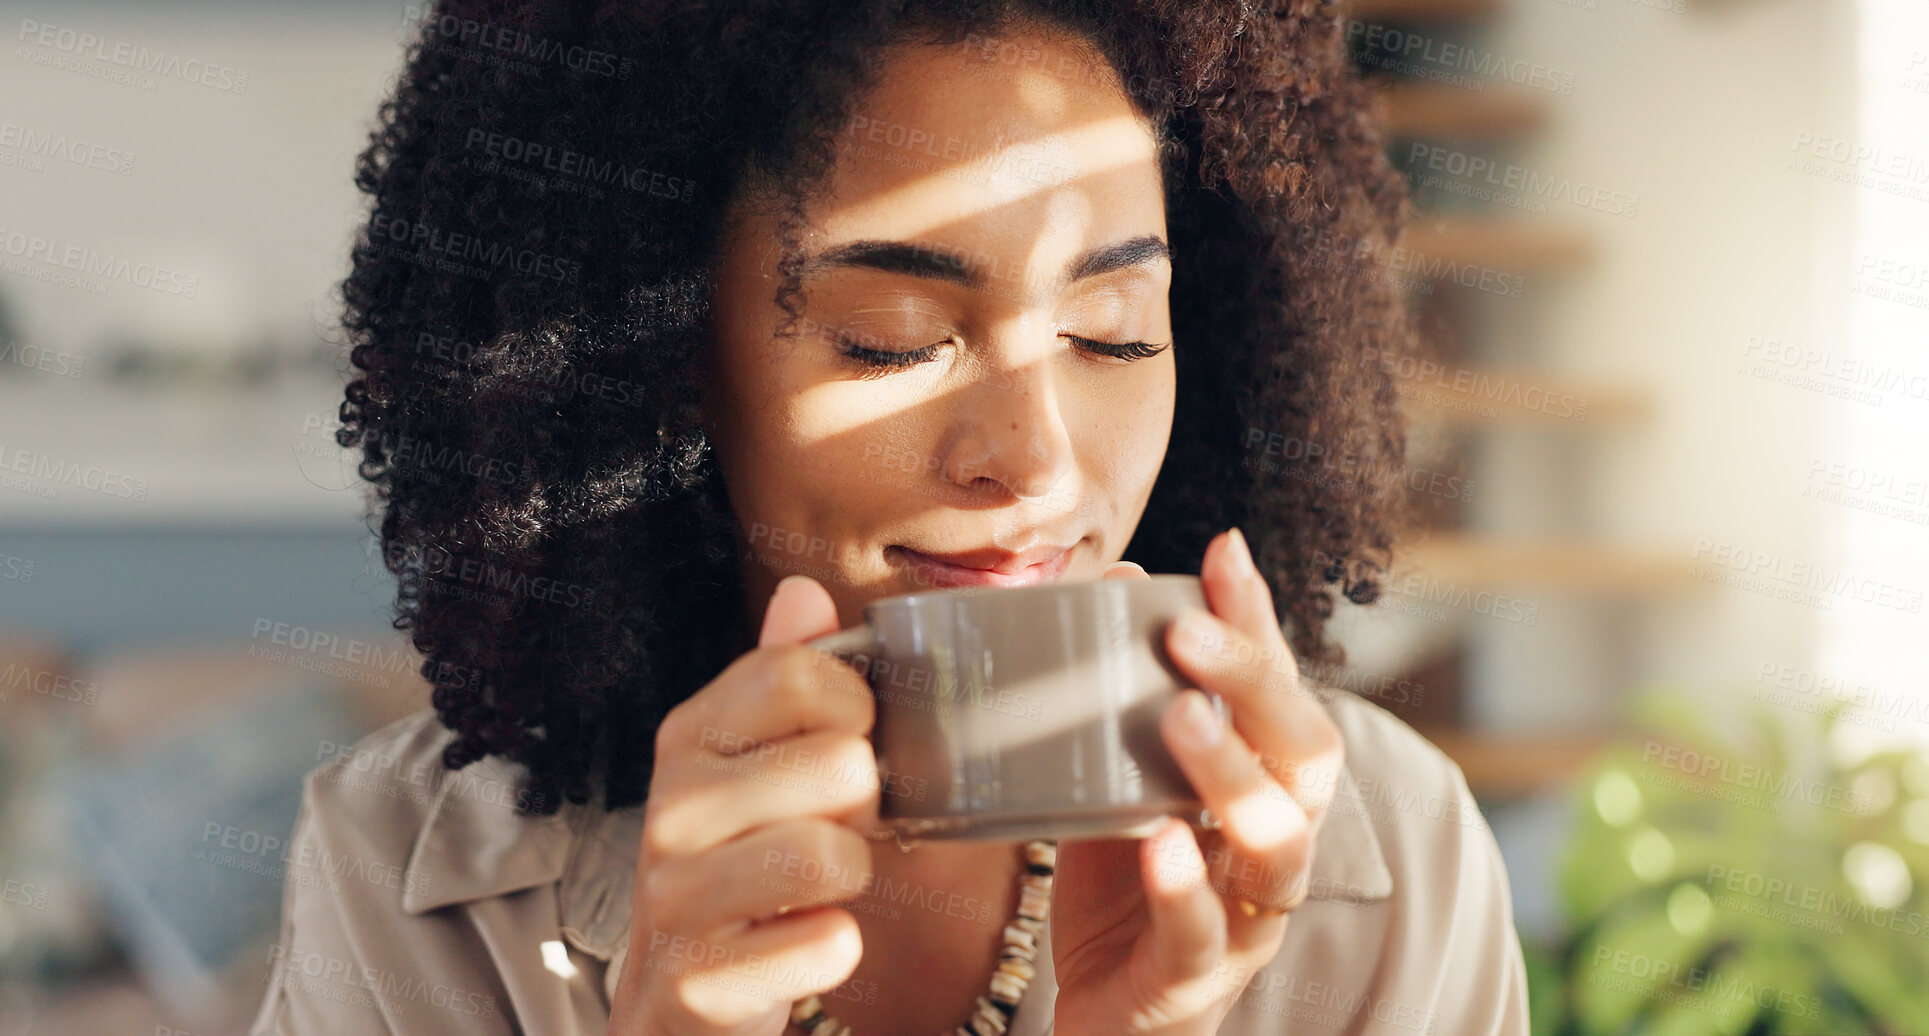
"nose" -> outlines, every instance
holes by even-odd
[[[1004,491],[1026,501],[1048,498],[1072,474],[1073,448],[1062,410],[1062,400],[1048,359],[1038,358],[1023,366],[999,365],[957,392],[953,423],[944,454],[944,474],[948,480],[974,490]]]

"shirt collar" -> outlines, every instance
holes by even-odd
[[[425,822],[417,834],[407,866],[402,902],[405,913],[419,914],[442,907],[554,882],[564,874],[571,846],[571,816],[564,811],[544,817],[518,815],[515,802],[526,769],[492,754],[456,772],[443,771]]]
[[[546,818],[517,814],[513,795],[477,794],[478,787],[516,788],[522,767],[489,756],[451,777],[476,771],[477,781],[445,780],[410,855],[403,899],[403,910],[414,915],[445,906],[557,882],[561,932],[580,950],[607,962],[626,941],[644,811],[641,805],[613,811],[568,804]],[[1314,856],[1309,897],[1357,903],[1385,899],[1394,887],[1369,811],[1357,808],[1364,796],[1349,763],[1341,769],[1333,803],[1322,820]]]

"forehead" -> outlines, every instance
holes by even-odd
[[[852,240],[891,240],[926,244],[938,249],[998,255],[1024,265],[1055,264],[1092,246],[1145,234],[1164,236],[1164,205],[1153,127],[1131,107],[1115,73],[1097,53],[1075,43],[1021,35],[988,44],[981,37],[951,45],[905,44],[885,51],[873,90],[857,99],[836,140],[836,166],[811,208],[812,224],[821,230],[806,245],[813,254]],[[1023,62],[1000,58],[1023,53]]]

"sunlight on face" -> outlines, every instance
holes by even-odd
[[[1122,554],[1148,501],[1171,431],[1175,391],[1164,203],[1153,132],[1119,89],[1095,89],[1092,76],[1060,77],[1044,70],[1103,58],[1041,37],[1019,42],[1048,56],[1036,68],[999,65],[972,46],[905,45],[889,52],[874,92],[858,101],[836,140],[838,165],[807,213],[805,296],[797,334],[780,338],[774,218],[754,203],[741,203],[722,244],[705,410],[731,500],[745,534],[747,600],[757,616],[779,578],[800,571],[827,585],[847,626],[871,599],[928,587],[1093,579]]]

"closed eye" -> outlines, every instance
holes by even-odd
[[[861,365],[885,373],[918,365],[934,357],[941,348],[950,342],[937,343],[906,351],[897,351],[873,349],[844,338],[838,338],[838,344],[842,353]]]
[[[1103,342],[1068,334],[1063,336],[1068,338],[1087,350],[1130,361],[1147,358],[1154,356],[1170,347],[1170,343],[1154,344],[1141,341],[1122,343]]]
[[[903,351],[873,349],[841,337],[838,344],[842,353],[859,364],[881,374],[916,366],[932,359],[948,341]],[[1171,343],[1151,343],[1140,341],[1120,343],[1105,342],[1074,335],[1062,335],[1085,350],[1129,362],[1152,357],[1170,347]]]

